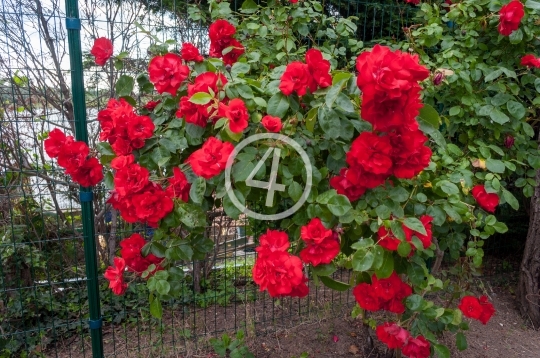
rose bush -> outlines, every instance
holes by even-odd
[[[456,4],[421,4],[418,13],[420,24],[405,30],[408,41],[362,50],[362,43],[353,38],[357,29],[352,19],[323,16],[321,3],[314,1],[284,3],[270,2],[265,8],[246,0],[237,14],[232,12],[227,2],[210,1],[211,20],[198,8],[190,8],[192,20],[209,20],[210,56],[204,59],[192,44],[179,44],[173,49],[170,42],[154,45],[148,71],[135,79],[123,74],[116,85],[117,96],[99,114],[101,163],[106,166],[105,183],[111,191],[109,202],[127,222],[142,222],[157,229],[149,242],[136,233],[121,242],[120,256],[105,274],[115,294],[126,292],[125,274],[147,280],[152,315],[162,316],[161,301],[181,295],[182,263],[204,259],[214,244],[205,234],[209,211],[220,207],[233,219],[242,214],[228,194],[232,192],[241,204],[267,215],[292,207],[302,196],[309,172],[298,152],[276,139],[263,139],[242,149],[231,165],[231,189],[224,184],[227,162],[237,143],[253,134],[271,132],[289,136],[305,150],[311,165],[313,183],[305,204],[291,216],[279,220],[258,238],[258,257],[253,270],[254,282],[274,297],[304,297],[308,294],[307,275],[335,290],[351,290],[358,303],[352,314],[362,319],[388,347],[410,357],[449,356],[449,350],[437,340],[443,331],[455,333],[458,349],[465,349],[468,324],[463,316],[487,323],[495,311],[485,296],[476,299],[466,289],[482,263],[484,239],[508,229],[491,214],[499,204],[519,205],[509,189],[514,183],[530,196],[534,183],[530,168],[540,167],[540,157],[530,139],[534,133],[527,120],[537,102],[540,80],[532,71],[537,63],[530,57],[520,64],[535,36],[532,27],[540,4],[529,0],[524,7],[514,2],[504,7],[496,1],[465,0]],[[444,251],[459,262],[446,273],[459,277],[442,279],[430,271],[430,260],[441,261]],[[352,270],[350,283],[335,281],[331,275],[339,268]],[[53,157],[64,139],[52,131],[48,146]],[[277,174],[271,177],[273,161],[263,161],[272,150],[280,156]],[[279,184],[266,206],[268,187],[252,184],[254,180]],[[74,149],[72,163],[86,160],[89,151]],[[387,311],[384,323],[366,312]],[[133,96],[144,99],[139,106]]]

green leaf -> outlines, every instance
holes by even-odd
[[[405,189],[402,187],[395,187],[390,190],[388,194],[391,199],[397,202],[405,202],[409,197],[409,192]]]
[[[458,350],[463,351],[467,349],[468,347],[467,341],[465,336],[462,332],[458,332],[456,336],[456,348],[457,346]]]
[[[390,277],[390,276],[394,270],[394,260],[393,256],[391,252],[385,250],[384,252],[384,256],[382,260],[382,263],[379,268],[375,270],[375,271],[377,278],[381,279]]]
[[[493,71],[486,76],[484,80],[485,82],[489,82],[495,79],[500,76],[503,72],[501,69],[496,69],[498,70]]]
[[[510,43],[515,44],[516,44],[520,43],[523,39],[523,33],[521,29],[517,29],[511,33],[509,37]]]
[[[350,203],[349,199],[343,195],[336,195],[332,197],[331,197],[327,205],[330,212],[336,216],[341,216],[345,215],[348,211],[352,209],[352,205]]]
[[[404,222],[403,222],[405,226],[423,235],[427,234],[424,226],[420,220],[416,218],[412,217],[407,217],[409,218],[405,218]]]
[[[405,241],[403,241],[398,245],[398,249],[397,250],[399,255],[403,257],[408,257],[412,249],[410,243]]]
[[[206,226],[206,215],[202,208],[198,205],[188,204],[182,204],[178,206],[177,211],[180,217],[180,221],[189,227],[202,227]]]
[[[223,207],[226,214],[230,217],[234,219],[238,219],[241,212],[231,200],[230,201],[229,195],[226,195],[223,199]],[[234,190],[235,195],[239,202],[245,205],[245,199],[241,192],[237,190]]]
[[[455,195],[459,194],[459,190],[457,186],[453,183],[447,180],[443,180],[436,183],[436,186],[440,188],[443,192],[449,195]]]
[[[489,159],[486,160],[486,168],[492,172],[497,173],[504,173],[506,167],[505,166],[503,162],[499,160],[489,158]]]
[[[156,291],[161,295],[167,295],[169,292],[171,287],[169,283],[165,280],[158,280],[156,283]]]
[[[289,108],[289,100],[283,93],[279,92],[272,96],[269,100],[267,106],[267,114],[278,117],[283,118]]]
[[[241,12],[243,13],[250,14],[256,12],[258,9],[258,7],[256,3],[252,0],[245,0],[242,5],[241,8]]]
[[[340,122],[339,117],[336,112],[332,109],[325,106],[321,106],[318,110],[318,120],[322,130],[329,138],[335,139],[339,137],[340,133]]]
[[[412,263],[407,269],[407,275],[410,281],[415,285],[421,285],[423,282],[425,278],[424,269],[420,266],[416,264]]]
[[[163,312],[161,303],[159,299],[152,294],[150,294],[150,313],[156,318],[161,319],[162,317]]]
[[[518,210],[519,208],[519,202],[511,192],[505,189],[503,189],[503,196],[505,200],[514,210]]]
[[[209,103],[213,98],[214,97],[210,94],[205,92],[198,92],[194,94],[189,98],[189,102],[199,105],[205,105]]]
[[[101,142],[96,145],[98,152],[102,155],[109,155],[116,156],[116,155],[111,146],[108,142]]]
[[[312,133],[313,133],[315,124],[317,120],[317,118],[318,108],[313,108],[306,114],[305,118],[306,124],[306,129]]]
[[[193,202],[198,203],[196,204],[201,204],[204,198],[204,194],[206,190],[206,182],[204,178],[200,177],[198,177],[192,184],[191,186],[189,195]]]
[[[490,111],[489,115],[491,119],[495,122],[499,124],[503,124],[511,120],[510,119],[510,118],[505,114],[497,108],[492,108],[494,109]]]
[[[330,263],[325,265],[320,265],[312,267],[312,271],[318,276],[329,276],[335,272],[336,268],[334,264]]]
[[[361,272],[367,271],[371,268],[375,258],[372,252],[363,250],[359,250],[353,255],[352,260],[352,264],[353,270]]]
[[[413,311],[417,311],[422,309],[424,301],[422,297],[421,296],[416,294],[412,294],[406,298],[405,303],[407,307],[408,308]]]
[[[288,192],[289,196],[296,202],[299,200],[303,193],[303,189],[302,187],[299,183],[295,182],[293,182],[293,183],[289,185]]]
[[[122,75],[118,80],[115,86],[116,95],[119,97],[128,96],[132,93],[134,86],[134,78],[130,76],[126,75]]]
[[[435,354],[440,358],[450,358],[450,350],[445,346],[440,344],[436,344],[432,347],[434,347]]]
[[[511,101],[507,102],[507,107],[508,111],[514,118],[519,119],[523,118],[526,114],[526,110],[524,106],[520,103],[515,101]]]
[[[432,126],[433,128],[438,129],[440,124],[440,117],[437,111],[431,106],[429,104],[425,104],[421,109],[418,118],[422,121]]]
[[[334,280],[326,276],[323,276],[319,277],[320,281],[326,286],[337,291],[345,291],[349,289],[350,285],[344,283],[339,281]]]

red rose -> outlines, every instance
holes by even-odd
[[[127,125],[127,130],[128,136],[130,140],[141,139],[147,139],[152,137],[155,126],[151,118],[147,116],[135,116]]]
[[[341,168],[339,176],[332,177],[329,182],[332,188],[336,189],[337,193],[345,196],[352,202],[358,200],[365,192],[367,190],[361,177],[362,170],[349,168]]]
[[[521,59],[521,65],[524,66],[531,67],[540,68],[540,59],[531,54],[530,54],[523,56]]]
[[[66,136],[62,131],[56,128],[49,132],[48,137],[44,142],[44,147],[47,154],[50,158],[56,158],[60,153],[63,149],[64,145],[73,143],[73,136]]]
[[[112,41],[104,37],[100,37],[95,40],[92,48],[90,52],[95,58],[95,63],[100,66],[103,66],[112,55],[113,53],[113,46]]]
[[[333,235],[332,230],[328,229],[324,226],[319,218],[314,218],[306,225],[301,227],[301,232],[300,236],[306,243],[310,243],[319,244],[326,239],[332,238]]]
[[[183,202],[188,202],[191,185],[188,181],[184,173],[177,167],[173,167],[173,177],[169,179],[169,186],[166,190],[167,194],[171,197],[180,198]]]
[[[114,266],[109,266],[106,270],[104,274],[105,278],[110,281],[109,283],[109,287],[115,295],[122,295],[127,289],[127,285],[124,281],[123,273],[124,273],[126,265],[124,259],[115,256],[114,261]]]
[[[181,57],[186,61],[202,62],[204,60],[203,56],[201,56],[199,51],[197,47],[190,43],[183,43],[181,50]]]
[[[125,261],[129,271],[134,272],[140,275],[152,264],[156,265],[156,269],[153,272],[163,269],[158,265],[164,260],[162,258],[158,258],[154,255],[150,253],[145,257],[142,256],[142,248],[145,246],[146,242],[142,236],[137,233],[133,233],[129,238],[125,239],[120,242],[121,251],[120,252],[122,257]]]
[[[329,87],[332,83],[332,78],[330,74],[330,70],[331,66],[329,61],[324,59],[320,51],[312,48],[306,52],[305,57],[309,72],[312,78],[315,83],[310,85],[310,91],[313,92],[317,89],[317,86],[324,88]]]
[[[300,96],[305,95],[308,87],[311,81],[311,76],[308,69],[308,66],[300,62],[293,62],[287,65],[286,69],[281,77],[280,82],[279,88],[284,95],[291,95],[294,91]]]
[[[378,279],[375,274],[372,277],[372,285],[374,290],[378,297],[382,298],[383,300],[388,301],[394,298],[402,299],[408,296],[413,292],[408,290],[404,286],[410,287],[403,282],[394,271],[388,278],[384,279]],[[402,296],[406,294],[406,296]]]
[[[276,251],[262,257],[258,257],[253,268],[253,279],[256,284],[260,286],[260,291],[268,290],[269,294],[273,297],[287,296],[298,292],[292,291],[304,282],[304,277],[302,269],[302,261],[297,257],[281,251]]]
[[[485,326],[495,312],[494,306],[490,303],[485,295],[484,295],[479,298],[479,304],[480,302],[482,308],[482,312],[479,318],[478,318]]]
[[[399,97],[414,87],[419,87],[417,83],[429,77],[429,72],[426,67],[419,64],[417,55],[411,55],[397,50],[392,52],[388,47],[377,45],[370,51],[364,52],[358,56],[356,66],[359,73],[357,80],[357,84],[363,93],[378,94],[383,94],[390,99]]]
[[[482,314],[483,310],[482,306],[477,298],[473,296],[466,296],[462,298],[460,303],[458,307],[462,312],[464,316],[475,319],[479,319]]]
[[[339,254],[340,250],[340,244],[338,240],[333,237],[324,239],[321,243],[316,243],[310,240],[306,241],[306,246],[300,253],[300,257],[302,261],[313,266],[317,266],[321,264],[328,264]]]
[[[412,131],[408,130],[399,130],[390,134],[389,136],[393,149],[392,155],[393,167],[393,172],[395,176],[399,178],[410,179],[419,173],[429,165],[430,160],[432,153],[431,149],[423,144],[429,139],[419,130]]]
[[[220,102],[219,109],[219,116],[228,118],[229,129],[234,133],[241,133],[248,126],[249,114],[244,102],[240,99],[236,98],[230,101],[228,106]]]
[[[226,20],[220,19],[210,25],[209,30],[209,37],[212,42],[217,42],[223,39],[231,38],[235,34],[236,30],[234,26]]]
[[[148,71],[150,80],[154,85],[157,92],[161,94],[166,92],[172,94],[170,95],[175,96],[178,89],[181,86],[182,82],[186,80],[189,74],[189,68],[182,64],[182,60],[180,56],[172,53],[169,53],[163,56],[155,56],[150,62]]]
[[[172,211],[174,205],[172,200],[161,187],[155,184],[153,185],[150,184],[139,194],[133,196],[133,201],[138,219],[143,222],[147,222],[150,227],[158,227],[158,221],[164,218],[169,213]]]
[[[505,136],[504,144],[506,148],[511,148],[514,144],[514,142],[515,140],[513,136],[508,134],[508,135]]]
[[[495,193],[487,193],[483,185],[475,185],[472,190],[472,194],[474,198],[480,206],[480,207],[489,212],[494,213],[496,208],[499,203],[499,196]]]
[[[144,108],[150,111],[153,111],[156,107],[157,105],[161,103],[161,100],[157,100],[159,101],[148,101]]]
[[[393,349],[402,348],[410,337],[410,335],[408,331],[394,323],[385,322],[381,325],[377,326],[376,331],[377,336],[380,341],[386,344],[388,348]]]
[[[211,41],[209,54],[211,57],[222,58],[225,64],[232,65],[245,50],[241,43],[234,39],[233,36],[235,34],[236,30],[234,26],[225,20],[217,20],[209,27],[209,36]]]
[[[216,95],[228,82],[226,78],[222,73],[218,74],[211,72],[206,72],[199,75],[195,78],[194,84],[188,84],[188,96],[191,96],[196,93],[201,92],[210,93],[210,89]]]
[[[111,160],[111,168],[118,170],[122,169],[133,163],[134,163],[135,159],[134,155],[130,153],[130,155],[123,156],[119,156]]]
[[[379,175],[389,175],[392,170],[392,158],[391,160],[392,146],[388,136],[378,136],[377,134],[369,132],[362,132],[352,143],[350,151],[347,153],[346,158],[347,163],[353,168],[360,167],[368,172]]]
[[[386,228],[385,226],[381,226],[378,230],[378,235],[379,239],[378,244],[382,247],[387,249],[388,250],[392,251],[396,251],[398,247],[401,242],[401,240],[395,237],[393,233]],[[410,241],[410,238],[407,238],[407,241]],[[404,229],[405,233],[408,233],[405,231]]]
[[[190,123],[196,125],[200,127],[206,127],[208,121],[208,117],[203,115],[199,109],[201,106],[195,104],[189,101],[189,97],[183,96],[180,100],[180,104],[179,108],[176,113],[176,117],[185,119],[186,123]]]
[[[228,45],[224,50],[227,50],[228,52],[222,50],[222,53],[226,52],[223,56],[222,58],[225,65],[231,65],[235,63],[238,59],[245,51],[245,49],[243,45],[238,41],[234,39],[232,39]]]
[[[524,7],[522,3],[518,0],[512,0],[507,4],[501,7],[499,14],[500,15],[498,29],[499,33],[504,36],[508,36],[514,31],[518,29],[521,21],[524,15]]]
[[[258,253],[258,257],[266,256],[274,252],[287,252],[290,246],[287,233],[277,230],[273,230],[267,229],[266,233],[260,236],[259,241],[259,246],[255,249]]]
[[[296,286],[295,285],[288,296],[302,298],[308,295],[309,291],[309,287],[304,283],[308,281],[306,277],[304,277],[303,282]]]
[[[64,168],[67,174],[71,174],[84,164],[89,153],[89,149],[86,143],[79,141],[69,143],[65,143],[62,149],[58,155],[58,165]]]
[[[420,0],[405,0],[406,3],[409,3],[414,5],[418,5],[420,2]]]
[[[269,115],[267,115],[262,118],[261,123],[265,129],[269,132],[273,133],[277,133],[281,131],[282,127],[282,123],[280,118]]]
[[[406,356],[410,358],[427,358],[431,356],[430,344],[423,336],[419,336],[415,338],[409,338],[407,343],[402,349],[402,353]]]
[[[234,148],[232,144],[228,142],[222,142],[218,139],[214,137],[209,137],[203,145],[202,148],[192,153],[189,157],[186,162],[190,164],[194,173],[199,176],[208,179],[220,174],[225,168],[228,159]]]
[[[104,177],[103,172],[103,167],[97,158],[92,157],[88,159],[79,167],[74,171],[71,174],[72,179],[77,183],[84,187],[90,187],[95,185],[102,181]]]
[[[378,297],[373,289],[372,285],[365,283],[359,283],[353,290],[353,294],[356,300],[360,307],[366,310],[373,311],[377,311],[381,309],[381,304]]]
[[[423,215],[420,219],[426,231],[426,235],[421,234],[417,232],[415,232],[415,236],[419,238],[423,245],[424,249],[426,249],[430,247],[432,242],[432,225],[433,217],[432,217],[428,215]]]
[[[141,192],[149,183],[149,171],[145,168],[137,164],[133,163],[122,168],[117,171],[114,177],[114,187],[117,194],[121,197]]]

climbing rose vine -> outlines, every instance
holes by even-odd
[[[481,68],[458,76],[451,70],[438,66],[418,44],[423,44],[433,53],[432,36],[425,28],[404,29],[409,40],[392,47],[380,44],[364,49],[352,19],[325,16],[319,1],[270,2],[264,7],[247,0],[235,13],[226,2],[209,1],[209,14],[190,6],[191,19],[208,23],[208,55],[190,43],[158,42],[150,45],[147,69],[134,78],[121,74],[116,85],[116,94],[96,116],[100,126],[98,156],[85,145],[55,129],[45,141],[45,151],[82,186],[93,186],[102,180],[110,191],[107,201],[126,222],[153,228],[153,234],[134,233],[120,241],[118,256],[104,274],[114,294],[123,294],[137,277],[147,284],[152,315],[162,316],[162,302],[181,296],[186,273],[178,266],[208,257],[215,245],[206,228],[212,225],[213,211],[222,210],[234,220],[244,215],[229,194],[245,207],[266,216],[287,210],[302,198],[310,167],[312,184],[304,204],[294,213],[271,223],[250,219],[257,244],[252,280],[272,297],[305,297],[315,282],[340,291],[351,290],[357,304],[351,314],[370,327],[382,343],[406,357],[450,356],[449,349],[438,341],[444,330],[454,332],[458,349],[466,349],[467,317],[486,324],[496,311],[488,298],[467,290],[482,263],[484,239],[508,229],[492,215],[500,204],[516,205],[516,198],[505,188],[511,170],[521,175],[528,171],[524,161],[497,160],[488,151],[505,156],[497,141],[509,152],[524,147],[529,129],[524,115],[517,116],[520,103],[494,94],[487,109],[474,108],[464,125],[460,110],[469,102],[474,88],[459,96],[459,104],[448,110],[437,94],[474,75],[489,83],[506,71]],[[501,6],[475,5],[474,11],[484,10],[486,19],[472,34],[482,31],[505,44],[514,44],[529,28],[523,22],[529,10],[515,0]],[[460,20],[456,13],[470,2],[426,4],[410,0],[406,6],[419,5],[419,14],[429,19]],[[254,134],[281,134],[295,141],[307,155],[309,166],[297,151],[271,136],[247,145],[229,162],[238,143]],[[100,67],[112,58],[112,43],[100,37],[91,52]],[[528,72],[540,67],[537,58],[522,47],[513,63]],[[459,262],[459,270],[448,270],[444,282],[431,268],[431,261],[438,270],[444,252]],[[350,282],[340,282],[332,275],[338,270],[350,270]],[[512,119],[494,107],[498,103],[507,103]],[[251,185],[255,181],[281,185],[269,195],[269,185]],[[121,68],[126,53],[114,58],[116,68]],[[277,171],[272,160],[262,161],[274,150]],[[534,78],[527,77],[526,84],[536,83]],[[225,184],[229,170],[231,185]]]

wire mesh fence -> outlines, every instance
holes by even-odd
[[[66,4],[57,0],[3,0],[0,12],[0,161],[0,357],[91,357],[92,353],[88,323],[89,311],[82,210],[79,189],[48,157],[43,149],[42,140],[48,131],[58,127],[73,135],[76,131],[76,117],[73,104],[69,47],[66,24]],[[205,346],[207,338],[224,332],[242,329],[249,334],[264,334],[310,317],[316,311],[350,309],[354,303],[349,292],[338,293],[310,283],[310,293],[307,298],[274,300],[258,291],[250,277],[255,257],[254,246],[259,234],[265,230],[264,224],[226,218],[221,211],[215,210],[208,216],[212,219],[206,235],[216,243],[209,257],[183,265],[182,299],[165,302],[163,320],[151,318],[145,284],[132,284],[124,297],[112,295],[103,277],[99,281],[104,355],[112,357],[185,355]],[[198,46],[203,54],[208,54],[207,23],[189,20],[187,2],[143,0],[139,1],[85,0],[77,2],[82,26],[80,31],[83,56],[82,75],[84,79],[88,137],[91,148],[98,144],[97,112],[114,94],[114,85],[121,74],[136,75],[146,70],[150,51],[160,41],[173,40],[178,44],[188,41]],[[393,0],[366,1],[334,0],[325,4],[325,11],[334,16],[355,16],[359,39],[369,44],[382,39],[393,41],[400,40],[403,28],[411,24],[415,8]],[[125,223],[105,202],[108,194],[104,185],[94,190],[93,203],[94,237],[100,276],[114,255],[119,241],[136,231],[149,239],[154,233],[150,227]],[[123,60],[104,67],[94,66],[88,52],[93,40],[102,36],[112,39],[117,53],[122,53]],[[339,281],[348,282],[350,278],[347,270],[339,270],[334,275]],[[230,5],[235,9],[242,5],[242,0],[236,0]],[[151,98],[138,98],[140,105]]]

